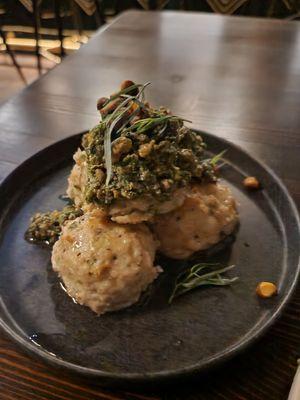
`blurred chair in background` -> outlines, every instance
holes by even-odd
[[[0,26],[0,36],[2,40],[7,52],[11,59],[13,64],[15,67],[18,73],[18,74],[25,85],[27,84],[26,78],[25,77],[17,61],[13,51],[12,51],[10,47],[7,43],[6,40],[6,35],[5,35]]]
[[[36,67],[40,75],[43,72],[42,59],[47,58],[56,63],[58,63],[68,51],[72,51],[78,49],[82,43],[86,42],[93,31],[105,23],[105,17],[102,6],[102,0],[54,0],[50,1],[44,0],[14,0],[16,1],[3,2],[0,17],[0,25],[4,34],[7,34],[7,38],[1,34],[2,44],[1,50],[11,53],[15,51],[19,52],[34,53],[36,57]],[[94,23],[84,20],[92,17]]]

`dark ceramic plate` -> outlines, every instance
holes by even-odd
[[[299,223],[296,209],[285,188],[272,171],[232,144],[214,136],[203,133],[204,138],[213,154],[227,148],[226,158],[227,163],[223,168],[223,179],[232,189],[239,203],[240,219],[240,228],[235,241],[224,249],[220,247],[210,254],[199,257],[237,265],[232,275],[239,275],[239,281],[229,287],[214,287],[195,290],[179,298],[170,306],[167,302],[177,272],[185,264],[168,260],[159,260],[165,271],[155,283],[150,292],[143,297],[138,305],[125,310],[98,317],[87,308],[77,305],[64,292],[55,273],[51,270],[49,249],[27,243],[23,237],[31,215],[36,212],[60,208],[64,205],[60,197],[66,190],[67,178],[72,165],[72,156],[80,141],[80,135],[73,136],[44,149],[18,167],[0,186],[0,207],[1,211],[0,230],[0,287],[1,299],[0,308],[1,326],[10,336],[30,352],[40,356],[54,366],[63,367],[88,376],[97,377],[101,384],[123,384],[165,381],[174,378],[189,376],[216,365],[241,351],[258,338],[274,321],[291,295],[299,270]],[[279,295],[267,300],[260,300],[254,292],[259,281],[273,281],[278,285]],[[255,175],[262,184],[263,190],[248,193],[242,186],[242,178],[249,175]]]

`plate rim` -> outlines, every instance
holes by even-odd
[[[291,297],[294,291],[300,275],[300,251],[299,253],[298,264],[294,273],[293,280],[287,292],[280,302],[275,311],[268,316],[264,322],[256,332],[251,334],[251,330],[238,342],[219,353],[191,366],[188,366],[177,369],[143,373],[108,372],[94,368],[86,367],[70,362],[52,354],[41,346],[37,346],[33,341],[22,337],[19,333],[8,326],[0,315],[0,328],[16,343],[29,354],[36,356],[44,361],[48,364],[86,377],[99,378],[103,379],[103,384],[117,383],[121,385],[134,382],[140,384],[144,384],[156,382],[165,382],[175,378],[190,377],[215,367],[219,366],[245,350],[263,336],[270,327],[277,321]],[[300,237],[300,219],[298,210],[296,205],[288,190],[283,182],[271,168],[258,158],[254,157],[246,150],[241,146],[226,139],[220,136],[197,129],[193,130],[208,137],[216,139],[244,154],[268,173],[274,179],[289,203],[292,212],[295,218],[296,226]],[[34,158],[39,156],[60,144],[68,142],[76,137],[80,138],[87,130],[76,134],[70,135],[47,146],[30,156],[18,166],[4,179],[0,185],[0,189],[9,183],[13,176],[21,170]],[[0,300],[2,303],[2,298],[0,294]]]

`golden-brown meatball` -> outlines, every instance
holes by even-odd
[[[174,191],[171,199],[163,201],[156,200],[149,196],[142,196],[141,198],[129,200],[127,199],[120,199],[116,200],[110,205],[101,209],[109,215],[112,221],[122,224],[136,224],[153,219],[154,215],[166,213],[182,205],[184,201],[187,188],[181,188]],[[86,155],[85,151],[78,149],[74,156],[75,164],[68,179],[68,185],[67,194],[74,202],[76,206],[81,207],[85,210],[88,210],[101,207],[94,204],[89,204],[85,202],[85,187],[87,183],[87,170]]]
[[[212,184],[194,185],[188,194],[182,206],[175,210],[167,214],[157,216],[154,221],[153,228],[155,234],[160,242],[160,252],[171,258],[180,259],[184,259],[189,257],[195,252],[206,249],[220,241],[224,235],[229,235],[234,229],[238,222],[238,216],[235,201],[229,188],[223,185],[210,183]]]
[[[179,207],[183,204],[186,194],[186,188],[181,188],[174,191],[171,199],[163,201],[156,200],[150,197],[144,196],[140,198],[131,200],[116,200],[109,208],[108,213],[112,220],[120,224],[134,224],[152,220],[155,215],[167,213]]]
[[[75,165],[74,165],[68,178],[68,183],[67,194],[74,202],[76,206],[80,207],[84,204],[85,200],[84,194],[85,188],[87,181],[87,172],[86,159],[86,155],[85,151],[78,149],[75,153],[73,157],[75,161]]]
[[[158,275],[160,269],[153,266],[154,258],[157,245],[149,229],[144,225],[120,225],[107,221],[104,215],[98,210],[94,210],[66,224],[63,228],[61,236],[53,247],[52,260],[53,269],[58,272],[65,285],[68,294],[80,304],[88,306],[95,312],[99,314],[120,309],[131,305],[137,301],[141,294]]]

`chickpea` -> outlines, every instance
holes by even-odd
[[[120,88],[122,90],[129,88],[131,86],[135,85],[136,84],[132,81],[130,80],[126,80],[122,82]],[[136,95],[137,95],[139,91],[138,88],[136,88],[134,89],[129,92],[128,93],[135,96]]]
[[[112,100],[106,105],[102,108],[100,110],[101,115],[104,117],[108,114],[112,113],[122,102],[123,100],[121,98],[117,98],[117,99]]]
[[[97,110],[99,110],[100,112],[101,109],[108,100],[108,98],[104,97],[102,97],[98,99],[97,104]]]
[[[245,187],[250,190],[256,190],[260,188],[260,184],[257,178],[248,176],[243,181],[244,188]]]
[[[264,298],[269,298],[277,294],[277,289],[276,285],[270,282],[260,282],[257,286],[256,288],[256,292],[259,297]]]

